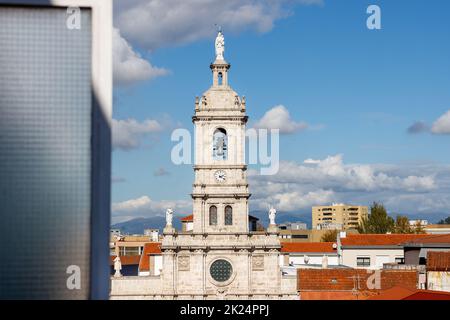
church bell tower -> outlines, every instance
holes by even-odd
[[[172,210],[167,210],[166,215],[167,222],[161,246],[163,260],[160,294],[156,299],[279,299],[296,297],[295,279],[283,279],[280,267],[280,251],[281,247],[275,225],[263,231],[250,230],[249,225],[248,202],[250,196],[247,179],[247,167],[245,163],[245,128],[247,121],[245,98],[240,96],[230,87],[228,75],[231,66],[224,58],[224,35],[219,31],[215,43],[216,59],[210,66],[212,73],[212,85],[203,95],[195,99],[195,113],[192,118],[195,129],[195,156],[194,171],[195,175],[192,194],[193,204],[193,230],[185,231],[176,231],[171,224]]]
[[[195,108],[195,113],[192,119],[195,127],[195,163],[194,167],[195,177],[192,194],[193,202],[194,222],[193,231],[200,233],[249,233],[248,212],[248,201],[249,197],[245,159],[245,128],[247,120],[245,98],[238,95],[230,86],[228,82],[228,73],[231,65],[224,59],[224,39],[220,30],[215,42],[216,59],[210,66],[212,73],[212,85],[200,98],[196,97]]]

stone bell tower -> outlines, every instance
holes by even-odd
[[[215,42],[216,56],[215,60],[210,66],[212,73],[212,86],[200,97],[195,99],[195,113],[192,118],[195,128],[195,157],[194,170],[195,176],[192,193],[193,205],[193,231],[176,231],[172,225],[172,211],[167,211],[166,216],[167,222],[161,247],[163,259],[163,267],[161,275],[161,291],[153,298],[178,299],[295,299],[297,295],[295,288],[295,279],[283,279],[280,267],[280,244],[274,220],[275,210],[272,211],[272,225],[265,231],[254,232],[249,229],[248,201],[250,196],[247,179],[247,167],[245,163],[245,126],[247,122],[245,98],[240,96],[228,85],[228,73],[231,65],[224,60],[224,35],[219,31]]]
[[[195,113],[192,119],[195,127],[195,163],[194,167],[195,179],[192,191],[194,219],[194,232],[249,232],[248,219],[248,200],[249,196],[245,160],[245,127],[247,120],[244,97],[240,97],[228,84],[228,72],[231,65],[223,59],[223,36],[220,32],[216,41],[216,59],[210,66],[212,73],[212,86],[205,92],[201,98],[196,98]]]

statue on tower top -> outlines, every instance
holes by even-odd
[[[224,60],[224,56],[223,56],[225,49],[225,42],[223,34],[220,25],[219,28],[217,36],[215,40],[215,46],[216,60]]]

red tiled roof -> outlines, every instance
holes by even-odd
[[[297,287],[299,291],[313,291],[317,292],[322,291],[352,291],[355,287],[355,280],[359,279],[359,291],[374,291],[368,287],[367,282],[368,278],[374,274],[364,269],[297,269]],[[412,289],[416,288],[417,278],[417,270],[381,270],[380,280],[381,290],[387,289],[396,286],[401,285]]]
[[[369,300],[403,300],[404,298],[409,296],[413,294],[417,290],[410,288],[408,288],[400,286],[396,286],[383,291],[378,295],[374,296],[368,299]]]
[[[383,291],[378,295],[369,298],[369,300],[450,300],[450,293],[446,292],[435,291],[427,290],[423,290],[407,288],[400,286],[396,286],[389,289]]]
[[[183,222],[193,222],[193,214],[186,216],[179,219]]]
[[[120,256],[121,264],[124,265],[136,265],[140,263],[140,260],[141,256],[139,255],[131,255],[129,256]],[[114,259],[117,257],[114,255],[112,256],[110,256],[110,265],[113,265],[114,263]]]
[[[407,243],[410,244],[446,244],[450,245],[450,234],[432,235],[427,234],[429,235],[423,235],[426,236],[422,238],[409,240]]]
[[[341,244],[344,246],[375,246],[398,245],[410,241],[424,238],[429,237],[429,235],[423,234],[347,234],[346,238],[341,238]]]
[[[150,261],[149,256],[150,254],[154,254],[156,255],[161,254],[161,243],[153,242],[151,243],[147,243],[144,245],[144,249],[139,263],[139,271],[149,271],[150,269]]]
[[[447,252],[429,251],[427,254],[427,263],[426,267],[427,271],[450,271],[450,252]]]
[[[419,290],[413,294],[412,295],[405,298],[402,300],[450,300],[450,293],[446,292],[439,291],[423,290]]]
[[[297,252],[302,252],[332,253],[336,253],[337,251],[333,247],[334,242],[319,242],[303,243],[287,242],[283,242],[285,243],[281,243],[282,247],[280,252],[292,252],[290,253]]]

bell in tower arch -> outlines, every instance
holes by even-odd
[[[225,129],[220,128],[215,130],[213,138],[213,156],[214,160],[226,160],[227,158],[227,134]]]

